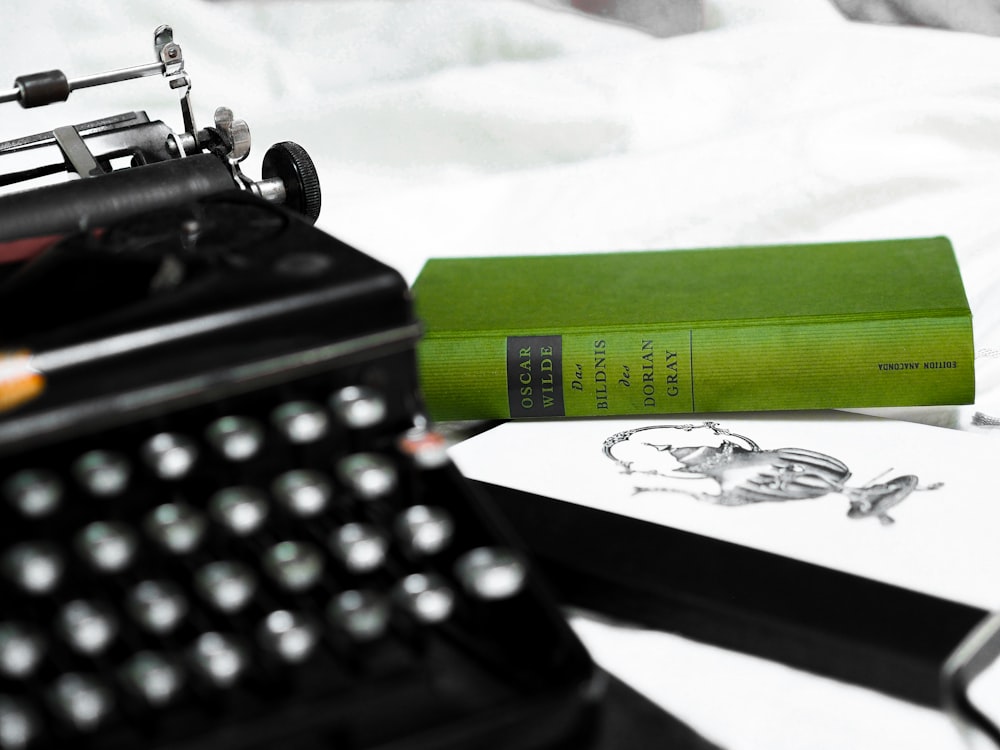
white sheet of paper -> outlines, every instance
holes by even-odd
[[[996,443],[988,438],[930,426],[840,412],[702,416],[678,418],[509,422],[455,445],[450,454],[461,471],[468,477],[686,530],[986,609],[1000,606],[1000,507]]]

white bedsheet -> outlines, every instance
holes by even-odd
[[[250,124],[255,146],[245,170],[256,177],[263,152],[273,142],[292,139],[307,148],[319,167],[325,199],[319,226],[400,269],[411,282],[428,256],[661,248],[945,235],[955,244],[975,317],[978,400],[971,406],[880,411],[995,438],[1000,428],[979,426],[976,414],[1000,415],[1000,39],[955,32],[855,24],[845,20],[824,0],[706,0],[706,30],[665,40],[570,12],[554,12],[520,0],[163,0],[7,1],[0,31],[0,65],[7,77],[58,67],[72,77],[151,61],[153,28],[169,22],[185,54],[197,117],[207,125],[216,106],[227,105]],[[581,616],[573,621],[599,661],[727,748],[885,748],[947,750],[963,747],[943,716],[860,689],[666,635],[612,626]],[[0,139],[140,107],[180,128],[179,109],[162,81],[147,80],[73,94],[69,103],[30,112],[4,104]],[[995,475],[984,470],[983,489],[989,493]]]

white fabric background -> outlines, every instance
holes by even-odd
[[[21,74],[59,67],[72,77],[151,61],[153,28],[169,22],[185,53],[199,122],[207,125],[216,106],[227,105],[249,123],[256,144],[245,170],[256,177],[265,148],[276,141],[295,140],[317,160],[325,195],[320,227],[398,267],[411,282],[428,256],[662,248],[946,235],[955,243],[975,316],[978,392],[976,405],[887,412],[897,416],[979,433],[988,441],[1000,431],[973,424],[976,412],[1000,416],[1000,39],[957,32],[857,24],[844,20],[826,0],[706,0],[705,31],[668,39],[515,0],[167,0],[7,1],[0,36],[0,66],[10,81]],[[659,633],[639,632],[578,616],[573,621],[598,660],[727,748],[958,748],[961,743],[942,716],[862,690]],[[28,112],[7,103],[0,118],[0,140],[140,107],[180,128],[179,109],[163,81],[151,79],[74,94],[66,104]]]

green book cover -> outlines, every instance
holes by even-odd
[[[418,350],[422,386],[430,415],[436,420],[627,415],[971,403],[975,392],[971,314],[952,246],[945,237],[856,242],[536,256],[430,259],[412,288],[425,331]]]

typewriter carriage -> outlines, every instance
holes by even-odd
[[[274,143],[263,156],[261,180],[250,179],[241,168],[251,149],[250,128],[227,107],[216,108],[212,126],[198,129],[191,100],[191,80],[185,69],[181,47],[174,41],[171,26],[162,25],[154,31],[155,62],[72,79],[58,69],[18,77],[10,90],[0,92],[0,103],[16,102],[28,109],[67,100],[76,90],[157,75],[161,75],[179,96],[183,130],[175,132],[161,120],[151,120],[144,111],[135,111],[0,142],[0,186],[11,189],[0,205],[0,242],[63,233],[106,225],[143,211],[157,209],[228,190],[241,190],[282,205],[315,221],[321,210],[321,190],[314,164],[305,149],[293,142]],[[94,178],[106,181],[99,192],[86,183]],[[71,180],[52,184],[53,176],[68,172]]]

